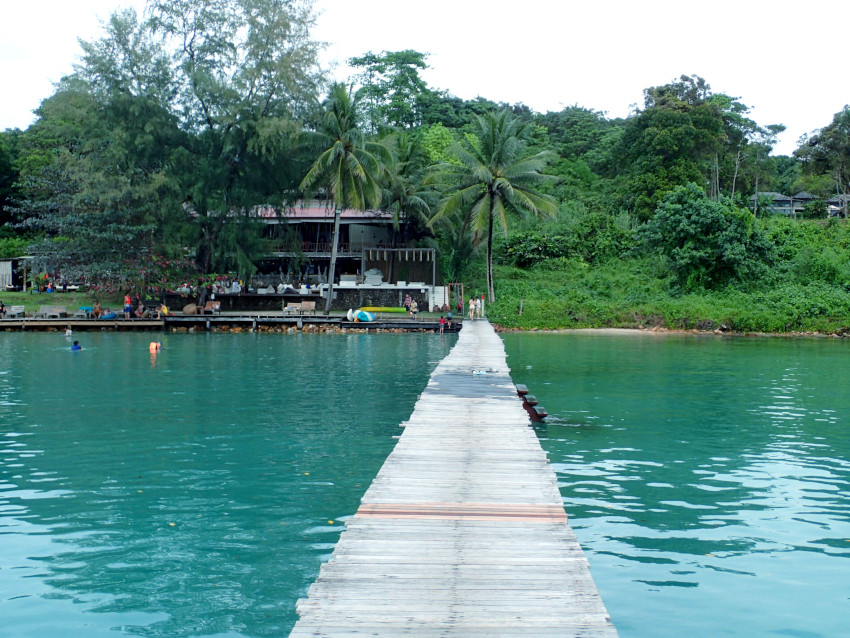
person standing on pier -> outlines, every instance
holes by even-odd
[[[469,316],[470,320],[474,320],[475,307],[476,305],[474,296],[470,297],[469,304]]]

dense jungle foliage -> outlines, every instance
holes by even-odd
[[[850,171],[850,108],[801,141],[793,157],[771,155],[782,124],[758,125],[742,98],[715,93],[703,78],[684,75],[665,85],[645,89],[644,104],[623,120],[577,105],[543,115],[521,104],[497,104],[483,97],[465,101],[422,81],[428,55],[415,51],[368,52],[349,61],[355,72],[346,84],[331,84],[319,63],[320,45],[311,36],[314,17],[311,2],[299,0],[150,0],[143,15],[124,9],[111,16],[98,40],[85,42],[74,73],[62,79],[41,105],[30,128],[0,132],[0,258],[31,254],[36,272],[55,272],[102,287],[166,285],[172,280],[231,272],[250,278],[268,245],[252,212],[262,205],[282,212],[305,196],[326,197],[338,205],[392,211],[400,240],[438,249],[442,281],[464,281],[468,290],[488,293],[490,317],[505,327],[654,326],[751,331],[842,331],[850,322],[850,235],[845,222]],[[785,214],[776,207],[775,193],[797,197]]]

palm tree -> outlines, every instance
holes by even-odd
[[[401,223],[426,226],[430,218],[431,206],[435,203],[438,193],[431,187],[425,185],[426,159],[421,145],[417,143],[413,135],[405,131],[400,131],[387,139],[392,145],[395,158],[395,162],[386,182],[383,199],[383,209],[393,214],[394,229],[398,232]]]
[[[330,313],[339,237],[340,214],[344,207],[360,210],[379,206],[382,194],[381,185],[388,165],[392,164],[392,155],[384,145],[367,140],[363,130],[359,127],[357,105],[344,85],[337,83],[332,86],[328,97],[323,104],[325,112],[319,130],[310,133],[310,140],[319,153],[317,158],[300,184],[302,190],[309,193],[318,187],[327,187],[327,195],[335,207],[333,240],[328,279],[329,285],[325,313]]]
[[[406,131],[398,131],[384,140],[392,149],[395,161],[387,176],[383,194],[382,209],[393,214],[394,241],[400,235],[404,241],[433,236],[429,225],[432,207],[440,195],[433,187],[425,185],[426,171],[426,158],[421,145],[417,143],[413,135]],[[389,266],[388,280],[393,281],[396,264],[396,253],[392,251]]]
[[[453,146],[449,150],[457,160],[456,164],[442,164],[439,179],[447,184],[446,195],[431,221],[432,225],[439,220],[461,214],[464,225],[472,231],[473,242],[477,245],[484,236],[487,241],[487,280],[489,303],[495,302],[492,261],[494,227],[497,221],[506,235],[508,212],[537,215],[555,215],[558,209],[554,198],[538,191],[535,186],[554,178],[540,173],[554,155],[545,151],[531,155],[527,154],[528,127],[508,111],[504,110],[477,116],[478,131],[476,141],[467,147]]]

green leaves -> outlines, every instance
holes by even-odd
[[[639,229],[639,235],[646,249],[658,251],[665,256],[679,286],[687,290],[722,286],[734,280],[741,281],[757,277],[772,260],[772,250],[763,233],[755,227],[751,213],[726,204],[709,200],[701,189],[694,184],[675,188],[663,200],[652,219]]]
[[[528,133],[527,125],[507,111],[496,112],[477,117],[478,128],[475,142],[466,147],[457,144],[448,150],[458,162],[442,164],[435,178],[443,184],[445,196],[431,223],[436,223],[443,219],[462,220],[462,227],[471,229],[475,244],[483,238],[487,241],[487,272],[489,296],[491,303],[495,297],[492,268],[494,226],[498,225],[507,235],[508,213],[520,215],[555,215],[557,208],[554,199],[537,191],[535,187],[548,178],[540,173],[553,156],[548,151],[526,156]]]
[[[419,77],[419,71],[427,68],[426,59],[429,55],[412,50],[378,53],[369,52],[363,56],[348,59],[351,67],[364,69],[355,79],[362,85],[357,92],[358,99],[363,99],[371,130],[374,132],[386,126],[405,128],[410,128],[422,122],[422,97],[430,93],[426,83]]]
[[[179,99],[183,106],[184,125],[190,129],[225,130],[242,127],[242,123],[273,116],[294,117],[304,113],[304,107],[314,101],[318,82],[318,44],[310,38],[309,31],[314,22],[311,5],[293,0],[151,0],[148,9],[152,18],[148,24],[152,32],[166,37],[176,75]]]
[[[642,220],[648,219],[665,194],[677,186],[683,186],[691,182],[709,186],[715,199],[719,196],[722,182],[728,178],[727,193],[734,190],[740,166],[740,151],[752,123],[742,116],[748,108],[736,100],[724,95],[711,94],[709,84],[697,76],[682,76],[678,81],[645,90],[645,109],[627,120],[620,151],[628,164],[630,205]],[[735,149],[736,156],[727,169],[727,146],[730,142]]]
[[[118,12],[105,24],[101,39],[81,43],[83,56],[73,75],[62,80],[55,95],[45,100],[38,112],[39,119],[23,136],[18,164],[23,201],[19,209],[27,226],[46,235],[37,248],[44,259],[69,268],[88,268],[92,274],[114,272],[129,247],[143,255],[155,247],[172,257],[195,253],[204,271],[222,263],[248,274],[262,251],[257,227],[245,221],[245,212],[257,205],[281,202],[284,193],[293,193],[304,168],[293,151],[301,126],[292,124],[297,116],[309,114],[316,103],[318,45],[308,35],[313,22],[311,3],[296,0],[150,0],[145,20],[140,21],[132,10]]]
[[[831,124],[825,127],[804,141],[794,155],[803,160],[804,166],[808,172],[818,174],[829,174],[837,186],[839,191],[846,196],[850,188],[850,106],[845,106],[843,110],[835,115]],[[847,215],[846,202],[844,211]]]
[[[308,142],[311,147],[318,150],[319,154],[299,187],[308,193],[322,187],[327,188],[328,197],[337,208],[349,207],[362,210],[380,205],[382,198],[382,184],[388,168],[392,164],[393,158],[388,148],[383,144],[366,140],[364,133],[358,126],[357,105],[344,85],[338,83],[333,85],[324,106],[325,112],[320,129],[308,134]]]

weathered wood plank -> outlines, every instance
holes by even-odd
[[[300,616],[291,636],[557,636],[613,637],[617,635],[594,584],[585,557],[567,520],[555,477],[509,375],[502,342],[486,321],[467,322],[453,351],[436,368],[394,448],[364,496],[358,513],[346,520],[346,527],[331,557],[296,608]]]

